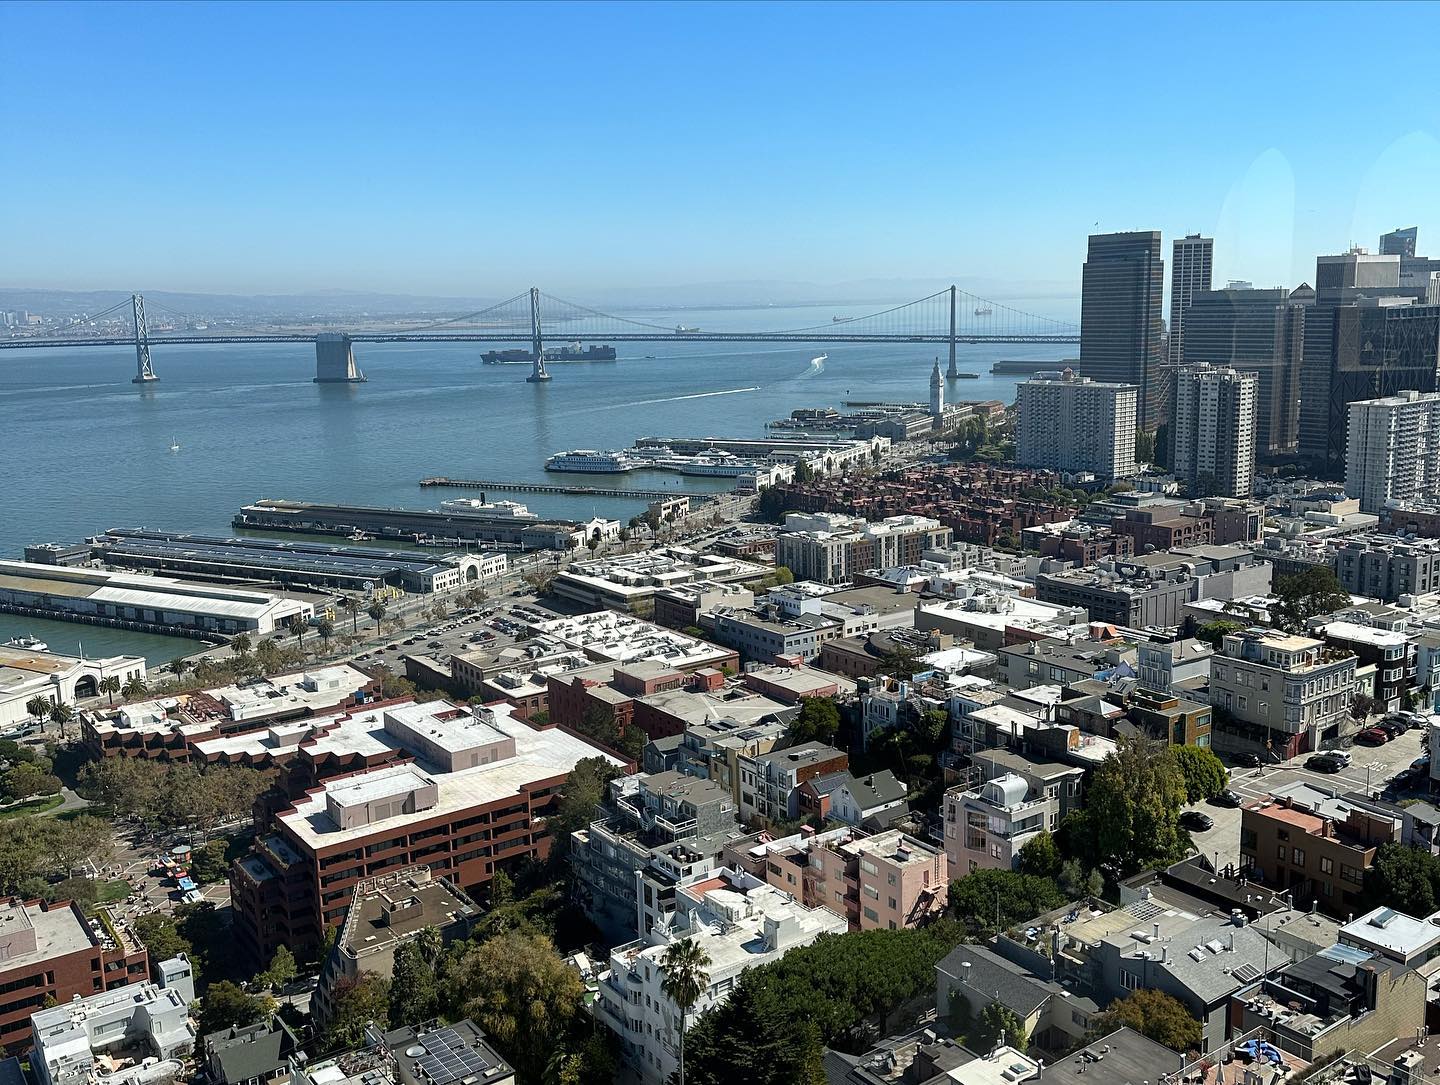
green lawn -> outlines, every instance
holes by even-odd
[[[100,905],[113,903],[122,900],[128,896],[131,891],[129,883],[124,879],[107,879],[98,884],[99,895],[96,903]]]
[[[65,801],[62,795],[58,794],[28,800],[0,810],[0,820],[37,815],[45,813],[58,807]]]

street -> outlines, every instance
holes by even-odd
[[[1275,789],[1298,781],[1313,784],[1341,794],[1352,793],[1378,795],[1394,775],[1426,752],[1426,730],[1410,730],[1379,747],[1355,745],[1348,749],[1353,761],[1349,767],[1333,775],[1304,769],[1304,762],[1313,754],[1307,753],[1279,765],[1261,768],[1231,768],[1231,789],[1240,794],[1245,803],[1268,796]],[[1202,812],[1214,820],[1212,828],[1204,832],[1190,832],[1196,848],[1222,868],[1240,862],[1239,847],[1241,810],[1222,807],[1209,802],[1202,802],[1185,808]]]

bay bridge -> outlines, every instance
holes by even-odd
[[[466,314],[428,321],[350,330],[214,331],[207,323],[151,301],[162,326],[152,333],[143,295],[137,294],[47,334],[0,339],[0,349],[134,346],[136,361],[135,385],[149,385],[158,380],[151,356],[151,346],[174,345],[314,342],[316,354],[316,383],[354,383],[366,380],[354,362],[354,343],[528,343],[529,382],[539,383],[551,380],[545,357],[545,342],[711,342],[827,344],[832,343],[928,343],[948,346],[948,377],[957,377],[956,348],[958,344],[1078,344],[1079,328],[1073,324],[1023,311],[970,294],[952,285],[928,296],[863,316],[834,318],[827,324],[775,330],[724,330],[681,325],[665,326],[632,317],[617,316],[548,295],[534,287],[506,300]]]

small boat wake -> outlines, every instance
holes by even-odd
[[[824,372],[824,364],[828,358],[828,353],[824,353],[811,359],[809,365],[811,372]]]

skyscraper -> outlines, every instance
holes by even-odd
[[[1187,484],[1192,495],[1242,497],[1251,494],[1255,470],[1255,440],[1258,379],[1254,373],[1243,373],[1231,367],[1216,367],[1201,363],[1173,370],[1170,403],[1171,468],[1176,477]]]
[[[1418,232],[1417,227],[1399,228],[1383,235],[1380,240],[1380,254],[1385,255],[1396,255],[1404,257],[1414,257],[1416,253],[1417,236]]]
[[[1082,280],[1081,370],[1093,381],[1129,383],[1138,387],[1138,424],[1149,431],[1163,419],[1166,389],[1161,375],[1163,323],[1162,318],[1164,269],[1159,231],[1091,235]]]
[[[1350,402],[1345,463],[1346,493],[1359,501],[1362,512],[1383,514],[1388,500],[1433,499],[1440,484],[1440,394],[1405,390],[1395,396]]]
[[[1042,467],[1060,471],[1088,471],[1107,479],[1122,478],[1135,473],[1136,424],[1139,390],[1132,384],[1092,381],[1068,368],[1058,373],[1043,373],[1017,385],[1017,461],[1022,465]]]
[[[1294,295],[1284,289],[1226,288],[1195,293],[1187,313],[1182,364],[1209,363],[1255,374],[1258,379],[1255,436],[1257,456],[1287,456],[1295,453],[1299,408],[1299,378],[1308,290]]]
[[[1213,239],[1192,234],[1173,242],[1167,360],[1172,367],[1182,364],[1187,314],[1195,294],[1212,289]]]

